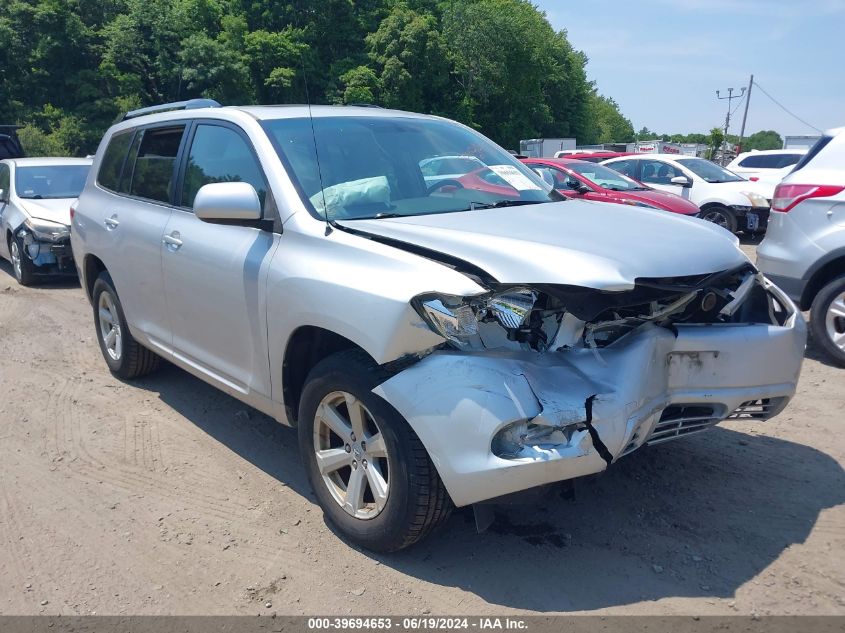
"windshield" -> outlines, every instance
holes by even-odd
[[[85,184],[90,166],[86,164],[79,165],[62,165],[17,167],[15,178],[16,193],[20,198],[31,199],[50,199],[75,198],[79,196]]]
[[[710,183],[717,183],[743,181],[743,178],[712,162],[704,159],[696,158],[688,158],[684,159],[677,159],[677,162],[693,172],[704,180]]]
[[[565,164],[567,168],[577,173],[591,182],[601,187],[615,191],[643,191],[649,189],[639,183],[620,173],[610,168],[601,165],[590,163],[582,164],[573,162]]]
[[[313,122],[307,118],[291,118],[265,121],[263,125],[307,202],[319,216],[334,220],[390,217],[452,212],[495,206],[510,206],[564,200],[562,196],[530,170],[490,140],[462,126],[445,120],[392,116],[314,117]]]

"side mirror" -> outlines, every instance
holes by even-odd
[[[693,183],[692,183],[691,179],[686,176],[678,176],[671,178],[670,182],[675,185],[679,185],[685,188],[691,188]]]
[[[583,193],[589,189],[585,185],[575,178],[569,176],[565,182],[566,188],[573,190],[579,193]]]
[[[239,221],[256,221],[261,219],[261,204],[257,192],[251,184],[243,182],[223,182],[204,185],[199,190],[194,201],[194,213],[200,219],[206,221],[226,220]]]

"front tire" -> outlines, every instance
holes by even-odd
[[[370,391],[388,377],[364,352],[352,350],[335,354],[318,363],[309,374],[300,402],[298,425],[300,451],[310,484],[327,518],[345,538],[372,551],[389,552],[405,548],[427,536],[448,517],[453,505],[422,443],[399,412]]]
[[[21,239],[11,234],[8,239],[8,244],[11,262],[14,274],[18,283],[23,286],[32,286],[35,282],[35,266],[25,251],[25,247]]]
[[[813,338],[825,352],[837,365],[845,367],[845,275],[833,280],[823,287],[816,296],[811,306],[810,327]]]
[[[97,338],[102,353],[111,373],[122,379],[133,379],[149,374],[159,367],[160,357],[139,344],[132,336],[126,323],[124,312],[110,275],[106,272],[102,272],[95,281],[92,296],[94,321]]]
[[[718,225],[732,233],[736,234],[738,226],[738,220],[734,211],[722,205],[713,205],[702,210],[699,216],[703,219]]]

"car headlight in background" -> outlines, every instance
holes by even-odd
[[[25,228],[38,240],[55,242],[70,236],[70,229],[65,225],[41,219],[33,218],[27,218],[24,223]]]
[[[431,293],[417,296],[411,302],[417,312],[434,332],[461,347],[469,346],[473,338],[479,334],[479,320],[492,315],[501,326],[508,330],[516,330],[524,326],[537,299],[537,294],[529,288],[517,287],[493,294],[464,297]]]
[[[751,206],[756,207],[768,207],[769,203],[765,196],[758,193],[754,192],[743,191],[742,194],[748,198],[751,203]]]

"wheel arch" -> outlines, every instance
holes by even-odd
[[[282,366],[282,380],[283,400],[287,417],[292,425],[296,425],[301,395],[308,375],[315,365],[327,357],[343,350],[358,349],[372,359],[371,355],[360,345],[342,335],[322,327],[304,324],[293,331],[288,339],[285,349]]]
[[[96,256],[88,253],[83,260],[82,273],[83,276],[82,283],[89,301],[93,301],[93,290],[94,284],[97,278],[102,272],[107,271],[105,264]]]
[[[808,275],[808,281],[801,296],[800,307],[805,310],[809,309],[813,301],[820,290],[832,280],[842,275],[845,275],[845,247],[833,251],[817,262]]]

